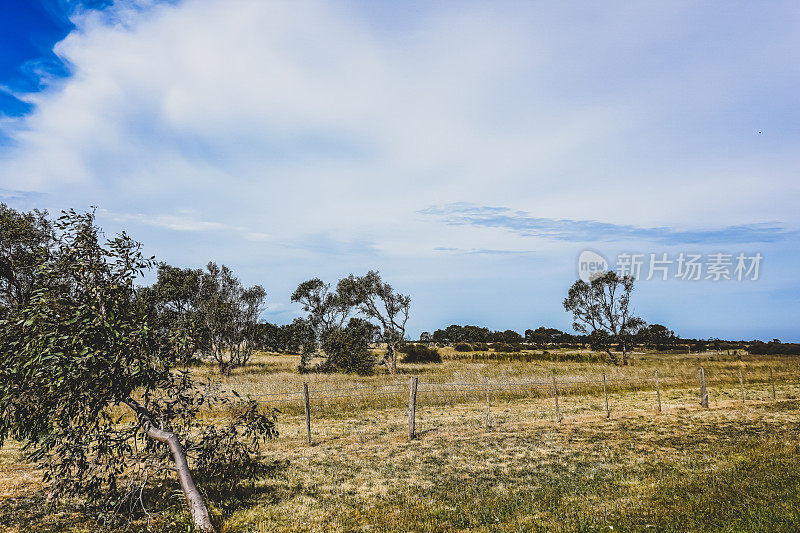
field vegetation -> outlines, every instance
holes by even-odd
[[[411,341],[406,331],[412,301],[374,271],[342,278],[334,285],[315,277],[299,284],[290,297],[307,315],[280,326],[260,320],[267,294],[260,285],[245,287],[228,267],[210,261],[204,269],[174,267],[143,256],[141,245],[124,233],[106,238],[92,213],[65,212],[53,221],[41,212],[21,213],[0,204],[0,529],[11,531],[458,531],[797,530],[800,387],[797,346],[779,342],[682,339],[662,324],[647,324],[628,310],[635,279],[610,273],[571,285],[562,306],[573,316],[576,335],[543,326],[520,333],[454,324]],[[138,286],[142,273],[157,270],[153,286]]]
[[[451,347],[439,347],[443,363],[398,364],[398,375],[297,374],[298,356],[256,353],[248,364],[221,376],[210,362],[193,366],[194,377],[221,380],[221,390],[254,397],[280,410],[277,425],[280,437],[262,444],[265,473],[224,493],[206,493],[212,517],[220,531],[637,531],[650,530],[669,531],[794,531],[800,526],[800,379],[797,356],[735,356],[723,351],[689,355],[633,352],[631,367],[572,361],[567,351],[553,350],[554,359],[474,361],[460,358]],[[0,521],[7,531],[91,531],[101,526],[77,498],[57,504],[48,501],[36,468],[24,461],[19,445],[5,445],[0,460]],[[173,497],[149,502],[151,517],[141,514],[118,530],[185,531],[191,521],[177,493]],[[419,375],[417,439],[407,439],[408,377]],[[311,387],[312,446],[307,446],[301,390],[305,381]],[[702,364],[707,376],[710,409],[699,406],[697,371]],[[556,374],[559,385],[561,423],[555,417],[552,378]],[[222,409],[203,413],[207,423],[221,423],[229,414]],[[658,414],[654,375],[658,369],[663,411]],[[606,419],[602,381],[605,372],[611,417]],[[741,404],[740,370],[744,378],[745,404]],[[486,423],[488,382],[490,424]]]

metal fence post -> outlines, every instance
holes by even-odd
[[[705,408],[709,408],[708,399],[708,394],[706,384],[706,380],[704,370],[701,366],[699,369],[700,395],[700,405]]]
[[[415,423],[416,405],[417,395],[418,379],[417,376],[410,378],[409,393],[410,393],[409,400],[409,408],[408,412],[409,420],[409,439],[411,440],[415,438],[416,432]]]
[[[308,445],[312,445],[311,428],[310,398],[309,391],[309,387],[306,381],[303,385],[304,398],[305,408],[306,426],[307,432],[307,439]]]
[[[655,370],[655,379],[657,395],[658,405],[658,412],[661,413],[662,411],[661,397],[660,390],[659,378],[658,374],[658,370]]]

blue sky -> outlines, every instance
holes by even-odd
[[[247,283],[263,283],[268,293],[267,319],[283,323],[299,313],[288,297],[298,282],[317,275],[330,281],[374,268],[413,299],[412,334],[459,322],[520,330],[542,324],[568,330],[572,321],[560,306],[583,249],[597,250],[612,262],[621,253],[678,257],[679,253],[763,255],[758,280],[640,280],[634,300],[637,311],[649,322],[665,323],[683,336],[800,340],[799,219],[800,167],[800,7],[794,2],[469,2],[273,2],[265,0],[96,1],[4,0],[0,31],[0,184],[2,200],[19,209],[99,206],[98,219],[110,233],[125,228],[159,258],[176,265],[201,266],[210,259],[231,265]]]

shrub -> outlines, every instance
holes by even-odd
[[[405,344],[400,348],[400,352],[404,354],[401,360],[404,363],[442,363],[442,358],[437,348],[431,348],[421,344]]]
[[[460,352],[469,352],[473,351],[473,349],[471,345],[466,343],[456,343],[454,347],[455,351]]]
[[[497,352],[503,352],[507,353],[516,352],[520,352],[522,348],[520,344],[494,343],[491,347]]]
[[[765,343],[761,341],[754,341],[748,348],[749,353],[755,355],[775,355],[796,354],[800,353],[800,344],[792,343],[783,343],[774,340],[768,343]]]
[[[368,339],[360,328],[349,327],[343,328],[334,328],[325,334],[322,343],[322,347],[327,357],[326,361],[310,370],[321,372],[334,372],[338,371],[363,375],[368,375],[372,373],[376,362],[375,354],[368,349]]]
[[[474,351],[477,351],[484,352],[489,350],[489,345],[486,343],[474,343],[472,346]]]

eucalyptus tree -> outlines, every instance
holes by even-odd
[[[26,304],[36,283],[39,266],[46,260],[54,239],[54,230],[51,222],[47,217],[47,212],[36,210],[27,213],[17,211],[4,204],[0,204],[0,307],[7,309]]]
[[[386,355],[384,359],[384,363],[392,374],[396,374],[397,366],[398,348],[404,342],[406,324],[408,320],[411,300],[409,296],[395,292],[391,285],[383,281],[377,271],[369,271],[365,276],[357,276],[351,275],[339,281],[337,291],[340,296],[347,304],[357,308],[360,313],[367,319],[377,321],[381,329],[379,337],[382,342],[386,343]]]
[[[224,265],[220,266],[210,261],[200,278],[198,313],[204,329],[206,353],[218,363],[221,372],[230,373],[231,369],[245,365],[249,360],[257,345],[258,329],[258,319],[263,307],[266,293],[262,286],[244,287],[229,268]]]
[[[614,364],[618,364],[617,358],[611,350],[612,344],[618,345],[623,355],[622,364],[627,365],[629,361],[628,352],[632,337],[645,323],[641,318],[631,315],[630,299],[635,279],[631,276],[620,276],[613,271],[609,271],[593,278],[589,283],[579,279],[569,289],[567,298],[563,302],[564,309],[573,314],[573,327],[576,331],[590,336],[590,341],[593,345],[603,347]]]
[[[308,314],[303,324],[306,328],[294,329],[298,332],[306,333],[310,327],[311,335],[305,335],[305,341],[302,345],[302,353],[298,370],[304,372],[308,370],[309,359],[322,344],[326,337],[337,331],[342,329],[345,321],[351,312],[352,306],[345,301],[337,291],[331,289],[331,285],[323,282],[320,278],[315,277],[299,284],[290,297],[292,302],[301,304],[303,310]]]
[[[52,497],[80,497],[99,505],[107,504],[111,510],[134,509],[146,487],[155,491],[175,473],[184,495],[196,530],[213,531],[207,507],[195,480],[234,479],[237,475],[252,476],[258,471],[258,440],[275,436],[274,413],[253,403],[235,403],[196,384],[187,372],[174,369],[181,358],[168,338],[158,333],[136,302],[134,281],[154,263],[143,255],[140,246],[124,233],[101,244],[101,231],[95,226],[93,213],[80,214],[70,210],[55,222],[57,237],[37,272],[30,298],[0,320],[0,444],[9,437],[24,442],[24,450],[41,466]],[[228,405],[231,421],[217,428],[203,425],[198,413],[212,405]]]
[[[176,267],[161,262],[157,268],[157,281],[152,286],[139,288],[137,292],[137,299],[154,324],[166,334],[171,335],[180,350],[184,362],[188,362],[196,352],[206,346],[206,337],[199,311],[202,270]]]
[[[329,330],[342,327],[350,313],[352,308],[336,291],[331,291],[331,285],[325,283],[319,278],[313,278],[299,284],[291,296],[291,301],[302,305],[302,310],[308,313],[307,320],[317,333],[318,341]]]

